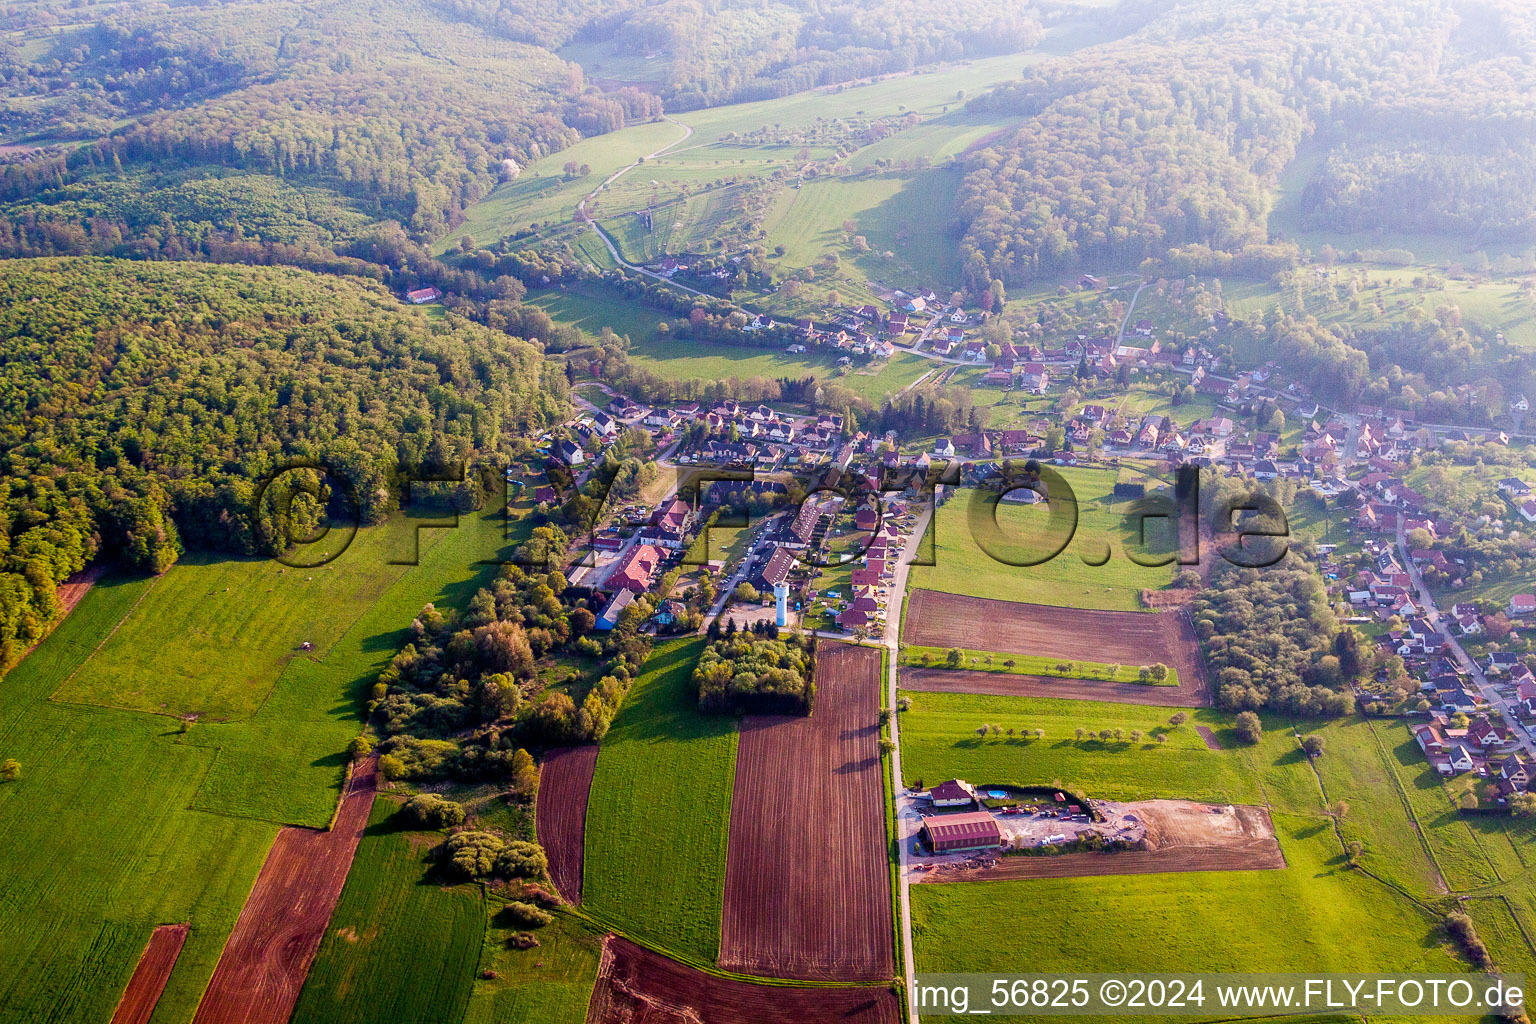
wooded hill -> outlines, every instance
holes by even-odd
[[[373,285],[294,270],[86,259],[0,261],[0,664],[7,664],[36,639],[56,611],[55,586],[99,555],[117,556],[140,568],[159,572],[173,563],[183,545],[240,555],[275,553],[306,525],[287,516],[319,517],[319,507],[287,511],[270,500],[253,516],[256,492],[267,473],[295,457],[323,460],[352,485],[363,521],[374,523],[398,503],[398,470],[506,453],[518,438],[567,414],[566,381],[535,346],[456,317],[434,322]]]

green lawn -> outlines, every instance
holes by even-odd
[[[1132,972],[1461,972],[1469,968],[1444,945],[1437,918],[1387,886],[1347,868],[1330,825],[1320,818],[1277,815],[1274,820],[1288,866],[1278,871],[1199,873],[917,885],[911,891],[917,969],[932,972],[1058,972],[1110,970]],[[1209,1020],[1230,1016],[1213,1007]]]
[[[1147,520],[1148,547],[1142,548],[1125,517],[1132,504],[1110,498],[1116,474],[1105,470],[1068,470],[1064,474],[1077,494],[1078,522],[1071,543],[1057,556],[1037,565],[1018,565],[1011,562],[1044,557],[1049,549],[1048,538],[1061,536],[1047,530],[1049,512],[1044,504],[1029,506],[999,503],[994,520],[983,507],[971,508],[972,491],[958,490],[938,511],[931,529],[935,531],[935,565],[912,568],[912,587],[980,597],[998,598],[1053,605],[1115,610],[1138,610],[1140,590],[1166,587],[1173,579],[1175,566],[1147,567],[1132,562],[1125,553],[1131,549],[1145,559],[1169,551],[1171,534],[1167,520]],[[1096,566],[1086,563],[1103,559],[1108,549],[1108,561]]]
[[[603,743],[592,784],[587,821],[582,909],[598,921],[682,955],[712,964],[718,952],[726,849],[736,750],[736,719],[699,714],[691,675],[705,642],[701,637],[658,644],[642,675],[635,683]]]
[[[280,823],[325,825],[336,806],[346,741],[359,731],[360,694],[403,640],[412,615],[427,601],[462,605],[495,567],[474,563],[501,534],[501,523],[489,517],[467,517],[461,529],[424,532],[419,565],[410,567],[350,624],[322,657],[289,660],[257,714],[239,723],[194,723],[184,735],[178,722],[165,716],[48,699],[91,658],[116,625],[154,605],[158,584],[146,579],[105,578],[43,643],[8,674],[0,688],[0,757],[20,760],[25,777],[0,789],[0,906],[7,908],[0,929],[0,1002],[18,1019],[107,1020],[155,924],[189,921],[193,928],[159,1005],[161,1020],[189,1020]],[[225,634],[224,622],[249,616],[250,593],[203,590],[195,617],[183,618],[211,637]],[[212,664],[218,649],[185,644],[188,662]],[[336,613],[334,608],[314,607],[317,620]]]
[[[540,946],[526,950],[513,947],[507,941],[518,928],[504,918],[500,899],[486,899],[486,922],[479,977],[475,979],[464,1024],[583,1024],[600,961],[602,933],[598,928],[567,913],[558,913],[554,921],[536,931]],[[495,978],[484,977],[486,971],[495,971]]]
[[[426,881],[429,851],[443,836],[404,830],[393,820],[399,806],[398,800],[382,795],[375,800],[367,830],[359,846],[345,886],[293,1014],[292,1024],[363,1024],[463,1019],[481,950],[484,914],[480,889],[472,885],[444,886]]]
[[[932,783],[957,776],[977,784],[1060,785],[1085,790],[1089,796],[1117,799],[1183,798],[1222,802],[1269,804],[1308,814],[1322,809],[1317,784],[1284,720],[1269,718],[1261,744],[1251,748],[1240,743],[1231,729],[1232,715],[1218,711],[1056,699],[903,691],[912,707],[901,715],[903,781]],[[1123,740],[1076,739],[1076,728],[1092,731],[1123,729]],[[1211,751],[1196,731],[1197,724],[1212,728],[1224,750]],[[1006,736],[1007,728],[1045,730],[1042,741]],[[1172,728],[1167,720],[1180,709],[1190,716],[1186,724]],[[978,728],[1000,725],[1005,733],[980,737]],[[1128,737],[1134,728],[1145,734],[1138,744]],[[1155,738],[1159,731],[1169,738],[1160,744]]]

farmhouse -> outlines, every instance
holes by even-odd
[[[936,808],[971,807],[977,800],[976,792],[973,786],[963,780],[953,779],[933,787],[928,794],[931,802]]]
[[[441,298],[442,294],[435,286],[407,291],[406,296],[409,302],[413,304],[427,304],[435,302]]]
[[[1003,841],[1000,828],[990,813],[982,811],[940,816],[925,816],[922,821],[922,833],[935,853],[990,849],[1000,847]]]

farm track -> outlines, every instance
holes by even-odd
[[[1195,687],[1179,686],[1159,686],[1098,680],[965,670],[903,667],[900,672],[900,684],[903,689],[915,691],[1068,699],[1177,707],[1203,707],[1208,702]]]
[[[255,884],[228,939],[194,1018],[194,1024],[287,1024],[337,902],[369,818],[377,783],[374,758],[356,766],[329,831],[290,826],[282,828],[268,853]]]
[[[801,1024],[895,1024],[899,1019],[899,1006],[890,987],[853,987],[823,988],[758,984],[711,975],[684,965],[615,935],[607,936],[585,1024],[781,1024],[789,1020]]]
[[[810,717],[746,716],[741,723],[731,813],[719,964],[727,970],[776,977],[825,981],[873,981],[891,978],[895,969],[879,741],[881,649],[823,642],[817,652],[815,706]]]
[[[190,929],[189,923],[162,925],[154,929],[112,1018],[112,1024],[146,1024],[150,1019],[178,958]]]
[[[1180,701],[1172,702],[1165,697],[1135,701],[1140,703],[1208,706],[1213,694],[1207,669],[1187,611],[1143,612],[1089,610],[969,597],[918,589],[911,596],[902,639],[907,644],[961,648],[1130,665],[1165,663],[1178,671]]]
[[[550,876],[561,898],[571,905],[580,905],[582,892],[585,827],[589,795],[600,746],[593,744],[552,750],[541,764],[536,810],[536,834],[548,857]]]

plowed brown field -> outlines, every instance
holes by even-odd
[[[600,747],[595,744],[551,750],[541,764],[536,811],[536,834],[548,857],[550,875],[561,898],[573,905],[581,903],[585,824],[590,788]]]
[[[894,973],[890,888],[879,742],[881,650],[829,642],[818,647],[814,709],[810,717],[748,716],[742,721],[732,802],[719,965],[729,970],[784,978],[851,981],[889,979]]]
[[[1205,706],[1212,700],[1209,676],[1188,614],[1183,610],[1164,612],[1125,612],[1077,609],[968,597],[918,589],[910,595],[902,642],[927,646],[954,647],[1127,665],[1167,664],[1178,672],[1179,687],[1135,687],[1141,698],[1130,702],[1182,706]],[[1125,685],[1079,680],[1088,699],[1120,700],[1116,688]],[[1051,681],[1054,688],[1068,681]],[[994,690],[966,690],[970,692],[999,692]]]
[[[172,971],[189,931],[189,924],[161,925],[154,929],[112,1018],[112,1024],[147,1024]]]
[[[194,1024],[287,1024],[338,899],[367,822],[376,788],[375,760],[371,758],[356,766],[330,831],[285,826],[277,836],[224,949],[194,1017]]]
[[[612,934],[606,939],[599,972],[586,1018],[586,1024],[840,1024],[896,1024],[900,1016],[897,1000],[889,987],[852,987],[826,988],[761,985],[709,975],[676,962]]]

